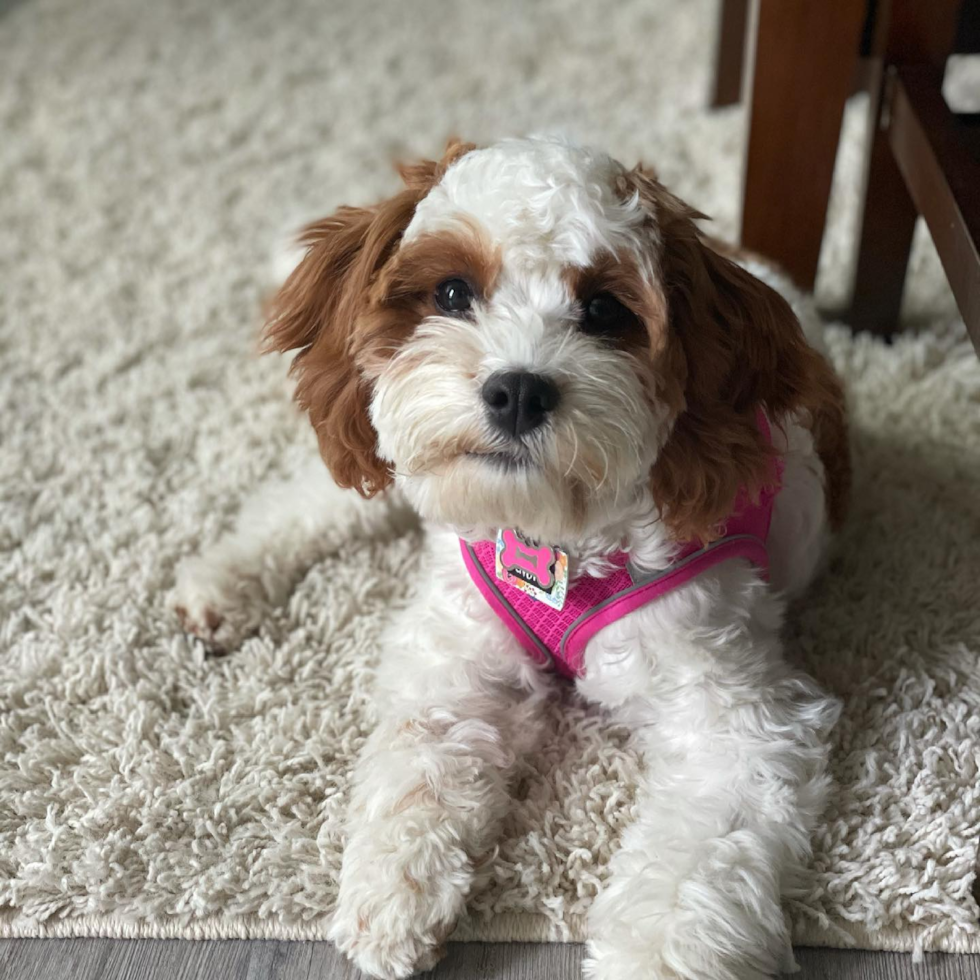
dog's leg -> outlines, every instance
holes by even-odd
[[[283,602],[307,568],[355,535],[395,534],[415,521],[406,505],[394,498],[365,501],[355,491],[338,489],[318,456],[290,479],[265,486],[245,503],[234,528],[202,553],[178,565],[175,588],[169,602],[186,630],[200,637],[213,650],[227,651],[236,647],[247,634],[255,629],[272,608]]]
[[[401,978],[432,967],[444,953],[444,942],[464,908],[466,899],[492,861],[500,823],[509,805],[508,780],[516,760],[536,743],[540,727],[540,706],[546,693],[543,676],[533,670],[508,633],[466,581],[456,545],[452,571],[423,573],[432,599],[422,600],[396,620],[387,638],[379,671],[377,701],[381,722],[364,747],[355,774],[337,906],[329,936],[364,972],[374,977]]]
[[[627,661],[590,650],[592,676],[581,684],[585,692],[615,707],[633,728],[645,758],[636,821],[628,828],[610,866],[611,878],[591,910],[589,955],[584,974],[596,980],[760,980],[792,965],[792,951],[780,899],[810,855],[810,832],[825,802],[825,737],[838,709],[809,679],[783,664],[778,636],[780,604],[736,562],[734,566],[655,605],[618,629],[633,631],[634,657]]]

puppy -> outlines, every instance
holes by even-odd
[[[809,833],[825,802],[825,735],[837,716],[835,703],[783,659],[779,638],[784,606],[814,578],[832,530],[843,518],[850,479],[842,390],[824,358],[809,345],[787,300],[701,235],[693,211],[641,166],[629,171],[606,155],[550,139],[522,139],[480,148],[453,141],[442,160],[402,168],[405,189],[374,207],[347,207],[304,230],[304,255],[273,303],[265,334],[269,349],[295,352],[296,399],[312,420],[323,459],[342,493],[311,471],[250,507],[241,529],[180,571],[176,599],[187,627],[215,643],[233,645],[340,534],[404,521],[406,506],[422,517],[428,531],[422,586],[385,641],[377,679],[380,724],[365,747],[356,772],[338,902],[329,935],[368,975],[396,979],[433,966],[494,850],[516,758],[535,750],[541,705],[563,676],[631,726],[645,759],[636,819],[626,832],[590,917],[586,976],[606,980],[766,978],[793,962],[780,898],[810,857]]]

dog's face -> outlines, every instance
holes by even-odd
[[[390,309],[406,294],[417,304],[405,325],[411,330],[392,356],[364,357],[361,370],[372,389],[370,412],[379,450],[423,514],[457,526],[520,527],[545,540],[562,540],[604,519],[636,498],[677,409],[679,392],[657,368],[663,351],[665,319],[651,228],[640,208],[620,200],[615,185],[622,172],[609,158],[553,143],[515,142],[470,152],[456,162],[420,202],[397,250],[378,277],[379,301]]]
[[[676,535],[710,538],[742,485],[757,487],[767,471],[767,447],[759,437],[754,413],[818,408],[812,358],[793,315],[779,296],[704,244],[693,222],[697,215],[640,168],[629,172],[606,155],[551,140],[513,140],[482,149],[453,143],[441,163],[404,168],[405,191],[372,209],[345,209],[306,230],[307,255],[279,293],[267,330],[272,348],[296,349],[297,396],[317,428],[322,453],[338,482],[371,494],[397,479],[423,516],[480,534],[508,525],[542,540],[562,542],[600,531],[650,492]]]

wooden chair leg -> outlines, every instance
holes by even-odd
[[[969,334],[980,353],[980,194],[980,164],[969,128],[975,116],[954,114],[944,100],[938,79],[929,66],[896,67],[889,80],[887,125],[890,148],[918,212],[926,222]]]
[[[880,336],[891,336],[898,324],[909,258],[917,216],[917,212],[893,155],[887,135],[880,125],[885,88],[879,67],[877,83],[872,87],[868,124],[868,142],[863,197],[863,209],[849,310],[846,317],[855,331],[867,331]]]
[[[872,54],[877,64],[875,82],[871,87],[868,147],[866,155],[863,209],[850,308],[846,316],[852,327],[888,337],[897,329],[917,210],[896,160],[881,118],[886,105],[886,88],[882,65],[922,65],[934,72],[936,88],[940,87],[946,60],[954,46],[963,0],[887,0],[878,0],[885,12],[872,43]]]
[[[778,0],[755,0],[755,63],[752,72],[751,112],[741,234],[742,245],[777,260],[803,289],[812,289],[815,280],[845,100],[851,93],[865,12],[865,0],[824,0],[817,2]]]
[[[749,0],[721,0],[715,58],[715,74],[710,106],[717,108],[737,103],[741,100],[746,34],[748,22]]]

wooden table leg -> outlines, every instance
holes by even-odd
[[[815,280],[845,100],[851,93],[865,13],[865,0],[753,0],[754,61],[741,234],[742,245],[778,261],[801,287],[811,290]]]

